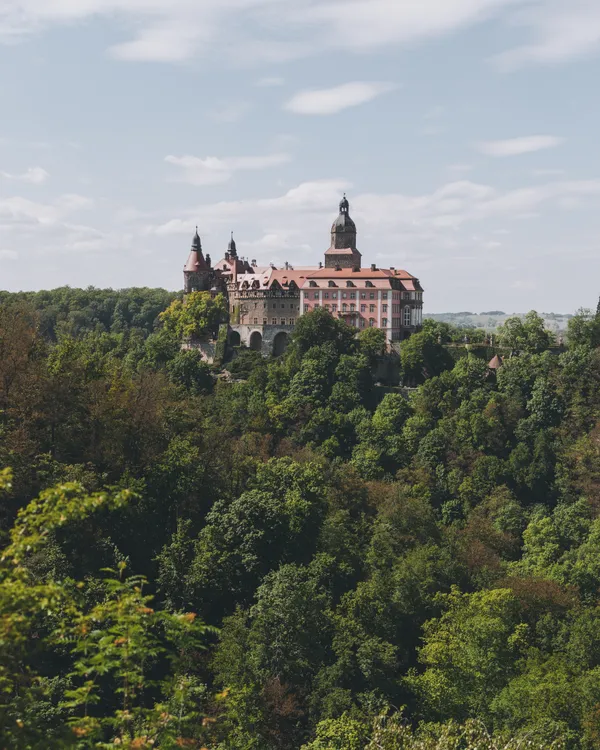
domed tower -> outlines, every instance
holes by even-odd
[[[361,255],[356,247],[356,239],[357,233],[356,226],[349,213],[350,206],[345,194],[339,206],[339,215],[332,225],[331,234],[331,245],[325,254],[325,268],[332,268],[339,267],[346,268],[361,267]]]
[[[200,237],[196,226],[196,231],[189,254],[187,262],[184,267],[184,293],[188,294],[195,291],[206,291],[209,287],[210,268],[203,255]]]

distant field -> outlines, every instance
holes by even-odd
[[[477,313],[469,312],[468,311],[455,313],[425,314],[425,317],[441,322],[446,322],[459,327],[470,328],[482,328],[488,330],[494,330],[508,318],[517,315],[524,317],[525,313],[506,313],[502,311],[493,311]],[[569,320],[574,315],[568,314],[546,313],[542,311],[541,316],[544,318],[546,327],[550,330],[557,331],[561,331],[566,330]]]

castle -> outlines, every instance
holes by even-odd
[[[331,229],[331,243],[324,255],[324,262],[315,267],[293,266],[286,262],[283,268],[276,268],[273,264],[262,266],[239,257],[233,235],[223,258],[213,266],[209,255],[204,256],[198,231],[195,235],[187,262],[184,267],[184,292],[209,291],[214,294],[223,293],[228,300],[229,316],[228,344],[233,348],[242,344],[266,354],[282,354],[299,316],[320,307],[360,330],[371,326],[385,330],[389,346],[406,338],[419,329],[422,322],[423,290],[418,279],[406,271],[394,268],[380,269],[373,263],[368,269],[361,266],[362,257],[356,246],[357,233],[356,226],[350,215],[350,205],[345,195],[340,204],[338,216]]]

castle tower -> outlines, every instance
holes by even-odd
[[[325,254],[325,268],[332,268],[338,267],[345,268],[360,268],[362,256],[356,247],[356,239],[357,235],[356,226],[349,214],[349,203],[345,195],[339,205],[340,212],[331,229],[331,245]]]
[[[206,291],[209,287],[210,268],[203,255],[200,238],[197,227],[195,232],[187,262],[184,267],[184,293],[188,294],[195,291]]]

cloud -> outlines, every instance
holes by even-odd
[[[535,135],[537,136],[522,137],[505,140],[491,141],[479,143],[476,147],[478,151],[484,154],[495,157],[505,157],[525,154],[559,146],[564,142],[563,138],[545,135]]]
[[[37,185],[44,183],[49,178],[49,173],[41,167],[33,167],[28,169],[25,173],[18,175],[14,175],[4,172],[0,172],[0,176],[1,176],[7,179]]]
[[[321,53],[326,49],[362,51],[417,42],[448,35],[484,22],[507,21],[526,29],[525,44],[501,54],[497,62],[505,67],[562,60],[588,53],[600,45],[600,7],[592,0],[491,0],[420,0],[416,2],[393,2],[387,0],[267,0],[94,0],[5,0],[0,5],[0,37],[11,42],[53,26],[80,23],[95,16],[115,20],[120,28],[132,28],[132,38],[111,48],[109,54],[119,59],[177,63],[195,57],[208,57],[216,51],[227,60],[247,65],[248,61],[277,61]]]
[[[90,208],[93,204],[91,200],[83,196],[71,194],[67,194],[57,198],[53,203],[40,203],[18,196],[0,199],[0,226],[7,229],[16,224],[31,224],[49,226],[58,224],[71,214],[81,210]]]
[[[237,171],[256,171],[274,167],[287,163],[291,158],[289,154],[283,153],[278,153],[264,156],[229,157],[225,158],[211,157],[201,158],[189,155],[179,157],[171,155],[165,157],[165,161],[181,169],[178,181],[200,186],[219,184],[228,182]]]
[[[326,89],[317,89],[300,92],[287,102],[285,106],[287,110],[298,114],[311,115],[328,115],[338,113],[348,108],[364,104],[393,89],[393,85],[389,83],[377,82],[353,82]]]
[[[249,110],[251,105],[247,102],[239,101],[227,102],[219,105],[209,112],[209,115],[214,121],[224,123],[232,123],[240,121]]]
[[[585,200],[600,195],[600,180],[553,182],[501,191],[492,186],[463,180],[445,184],[433,192],[420,195],[363,193],[351,198],[351,212],[358,224],[361,237],[369,237],[374,245],[385,247],[393,236],[393,252],[398,253],[397,242],[406,242],[412,253],[417,245],[430,244],[436,248],[453,246],[454,241],[448,230],[457,232],[469,226],[497,220],[510,221],[530,217],[547,206],[565,205],[575,199]],[[326,243],[326,235],[341,195],[353,187],[346,180],[334,179],[302,183],[277,197],[204,204],[158,225],[148,228],[148,233],[163,236],[193,233],[194,225],[199,224],[207,235],[225,237],[231,227],[239,226],[252,231],[260,237],[276,234],[295,239],[298,248],[315,239],[313,228],[321,233],[317,236],[317,245]],[[252,248],[260,255],[254,243]]]
[[[503,52],[492,59],[502,68],[510,71],[527,63],[550,64],[589,54],[600,45],[600,6],[593,0],[538,0],[511,16],[512,24],[530,29],[533,41]]]

